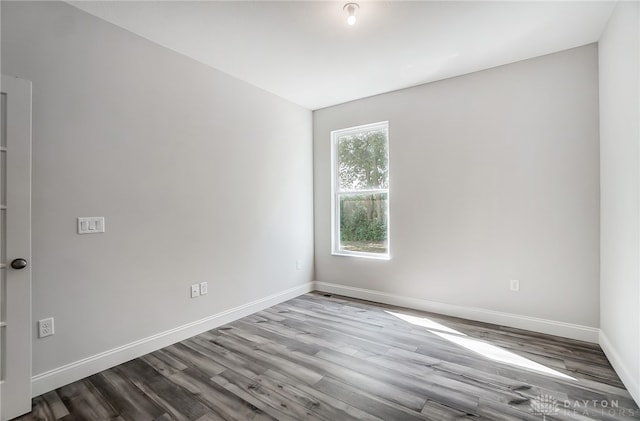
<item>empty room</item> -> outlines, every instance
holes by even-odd
[[[331,420],[640,420],[640,1],[0,1],[1,128],[0,169],[0,420]]]

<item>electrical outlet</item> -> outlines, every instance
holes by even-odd
[[[38,321],[38,332],[39,330],[38,336],[39,338],[43,338],[54,334],[54,319],[52,318],[47,318]]]
[[[296,260],[296,268],[297,270],[301,270],[302,268],[302,261],[300,260]]]
[[[206,282],[202,282],[198,285],[200,285],[200,295],[206,295],[208,292],[208,283]]]
[[[519,280],[510,280],[510,290],[513,292],[519,292],[520,287]]]
[[[195,298],[200,296],[200,285],[198,284],[194,284],[192,285],[191,286],[191,298]]]

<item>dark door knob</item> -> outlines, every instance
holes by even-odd
[[[16,258],[18,259],[14,259],[11,263],[11,267],[14,269],[18,270],[23,269],[27,266],[27,262],[25,259],[21,258]]]

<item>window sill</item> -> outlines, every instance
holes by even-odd
[[[375,260],[385,260],[387,261],[391,259],[390,254],[376,254],[368,253],[346,252],[334,251],[330,254],[333,256],[350,257],[354,257]]]

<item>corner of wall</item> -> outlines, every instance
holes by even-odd
[[[615,348],[609,340],[605,332],[602,329],[599,334],[599,344],[607,358],[637,404],[640,406],[640,379],[632,374],[632,370],[627,367],[624,361],[617,352]]]

